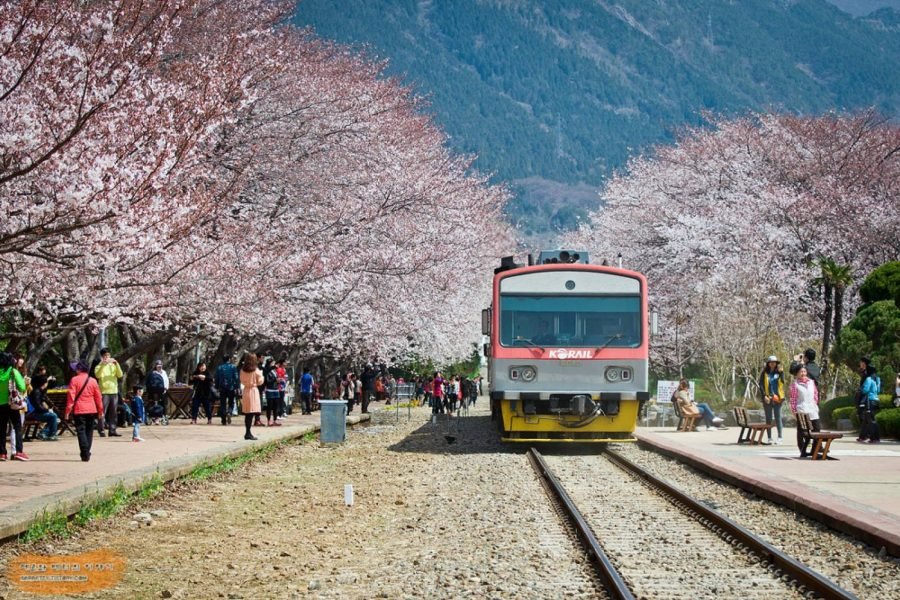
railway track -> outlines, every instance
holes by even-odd
[[[594,564],[608,596],[614,598],[702,598],[706,597],[850,599],[854,596],[745,529],[613,452],[592,456],[542,457],[534,448],[528,452],[529,460],[574,531]]]

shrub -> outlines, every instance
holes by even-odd
[[[820,418],[824,426],[829,427],[833,427],[835,423],[832,414],[835,409],[846,407],[853,407],[855,411],[855,405],[854,396],[842,396],[831,399],[820,405]]]
[[[897,439],[900,439],[900,408],[892,408],[879,411],[876,415],[876,421],[878,425],[880,435]]]
[[[856,408],[851,406],[847,406],[834,409],[831,416],[835,424],[842,419],[850,419],[854,428],[859,428],[860,425],[857,413]]]

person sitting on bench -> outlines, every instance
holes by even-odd
[[[675,396],[680,408],[685,416],[695,416],[699,414],[707,425],[707,430],[713,427],[719,427],[724,423],[723,419],[716,417],[712,410],[707,403],[697,403],[692,400],[690,396],[690,383],[685,379],[681,379],[677,390]]]

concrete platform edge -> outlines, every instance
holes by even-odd
[[[164,484],[183,477],[202,464],[239,456],[268,445],[300,438],[308,434],[320,431],[320,423],[286,431],[274,438],[250,443],[239,441],[198,454],[170,459],[153,465],[111,475],[96,481],[93,485],[77,487],[61,492],[11,506],[0,510],[0,542],[7,542],[21,534],[48,513],[60,512],[70,517],[75,515],[86,503],[105,498],[119,485],[129,492],[135,492],[157,475]],[[370,414],[348,415],[347,424],[351,426],[370,419]]]
[[[753,478],[735,469],[723,461],[712,458],[701,459],[679,448],[656,439],[650,440],[636,433],[639,444],[676,459],[716,478],[778,504],[861,541],[877,549],[884,547],[887,554],[900,558],[900,536],[883,530],[853,514],[853,509],[847,512],[837,510],[828,505],[823,495],[813,490],[800,494],[771,483]],[[841,506],[846,511],[848,507]]]

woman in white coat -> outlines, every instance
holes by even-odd
[[[815,381],[808,377],[806,366],[800,366],[796,377],[790,387],[790,408],[796,419],[797,412],[806,413],[809,417],[811,425],[811,430],[817,432],[821,430],[819,416],[819,396]],[[797,441],[801,459],[808,456],[807,447],[810,440],[803,435],[798,424],[797,429]]]

